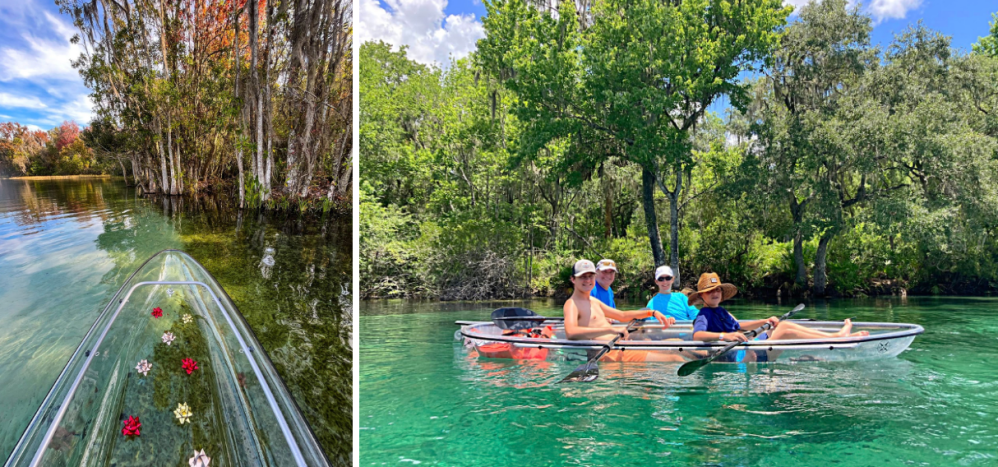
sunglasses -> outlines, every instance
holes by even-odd
[[[662,276],[655,280],[660,281],[668,281],[673,280],[674,277],[672,276]]]

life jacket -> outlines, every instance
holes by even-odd
[[[482,357],[491,358],[513,359],[524,360],[542,360],[546,358],[550,349],[538,347],[529,347],[522,344],[515,345],[507,342],[493,342],[477,346],[477,350]],[[504,336],[510,336],[523,337],[531,339],[551,339],[554,335],[554,330],[552,326],[541,327],[529,329],[517,330],[508,330],[503,333]]]

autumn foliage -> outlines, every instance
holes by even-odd
[[[78,124],[72,121],[66,121],[59,126],[48,131],[32,130],[28,127],[15,122],[0,123],[0,175],[5,177],[35,175],[73,175],[110,173],[112,167],[96,159],[94,154],[81,137],[81,130]]]

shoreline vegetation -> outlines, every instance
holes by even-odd
[[[106,174],[87,175],[55,175],[33,176],[0,177],[0,179],[11,180],[62,180],[85,179],[101,179],[114,178],[125,179],[123,176]]]
[[[570,267],[578,258],[615,260],[621,271],[613,287],[617,295],[640,301],[654,294],[653,270],[664,263],[677,270],[676,288],[690,286],[701,272],[714,271],[748,297],[821,297],[887,295],[988,295],[998,292],[998,14],[992,18],[990,32],[968,51],[952,47],[949,38],[917,23],[883,46],[870,44],[871,19],[845,0],[810,2],[794,15],[778,0],[747,0],[715,9],[712,2],[594,2],[580,15],[573,1],[553,6],[520,0],[486,1],[485,36],[471,55],[440,68],[408,59],[405,48],[376,41],[360,47],[360,298],[475,300],[561,296],[569,286]]]
[[[85,129],[70,121],[49,131],[34,130],[14,122],[0,124],[0,175],[120,174],[144,193],[172,195],[197,195],[231,190],[241,207],[272,209],[295,205],[348,210],[352,201],[352,8],[347,0],[289,2],[232,0],[205,3],[188,1],[151,3],[131,0],[111,4],[78,0],[56,0],[61,12],[71,17],[78,33],[71,39],[84,50],[73,64],[90,90],[95,116]]]

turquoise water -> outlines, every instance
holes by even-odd
[[[601,364],[601,378],[592,384],[552,385],[577,365],[569,362],[524,362],[470,359],[453,338],[456,319],[486,319],[492,309],[512,303],[450,303],[362,302],[360,322],[360,465],[535,466],[560,465],[600,466],[663,465],[750,466],[844,465],[998,466],[998,385],[994,361],[998,353],[998,298],[909,298],[905,300],[842,300],[814,303],[795,317],[917,323],[926,329],[899,358],[861,362],[760,366],[712,365],[684,379],[676,376],[677,364]],[[741,319],[782,314],[791,307],[734,300],[728,308]],[[561,305],[548,301],[519,302],[543,315],[559,316]]]
[[[223,199],[142,198],[120,181],[105,179],[40,180],[0,180],[0,460],[5,460],[46,394],[108,300],[134,270],[155,252],[169,248],[183,249],[203,264],[231,297],[267,352],[333,465],[349,465],[352,448],[352,396],[351,225],[349,216],[318,219],[274,216],[248,210],[242,215]]]

